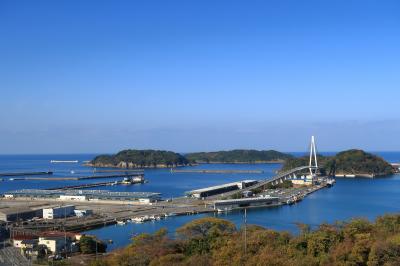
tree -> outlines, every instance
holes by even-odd
[[[93,238],[94,237],[86,236],[82,236],[79,242],[81,252],[85,254],[92,254],[97,252],[102,253],[106,252],[107,245],[103,242]],[[97,242],[97,246],[96,248],[96,244]]]
[[[221,240],[221,236],[231,234],[237,230],[234,224],[226,220],[216,218],[212,217],[206,217],[190,222],[182,227],[178,228],[177,232],[182,238],[187,240],[184,246],[184,252],[189,255],[196,254],[204,254],[209,252],[218,239]]]
[[[177,229],[177,233],[184,238],[191,238],[202,237],[222,235],[224,234],[233,233],[236,229],[235,225],[229,221],[212,217],[208,217],[194,220]]]

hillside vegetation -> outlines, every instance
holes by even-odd
[[[227,151],[207,152],[190,153],[186,155],[186,159],[199,163],[254,163],[277,162],[281,162],[292,157],[291,155],[272,150],[261,150],[263,151],[255,150],[248,150],[238,149],[236,150]]]
[[[324,173],[331,175],[339,174],[342,175],[361,175],[380,176],[393,174],[395,170],[390,164],[383,159],[379,157],[361,150],[352,149],[352,150],[343,151],[331,157],[318,156],[318,163]],[[282,171],[288,170],[300,166],[304,166],[309,164],[309,157],[301,157],[299,158],[292,158],[287,160],[284,164],[281,170]]]
[[[374,223],[361,219],[356,219],[349,222],[338,222],[334,224],[322,224],[315,230],[311,230],[307,225],[300,225],[301,231],[300,235],[294,236],[286,232],[279,232],[256,226],[247,226],[246,248],[244,238],[244,231],[236,228],[231,222],[216,218],[204,218],[190,222],[177,230],[178,239],[168,239],[167,231],[163,229],[153,234],[142,234],[133,238],[132,244],[125,248],[114,252],[104,259],[92,262],[91,266],[117,266],[140,265],[164,266],[175,265],[199,265],[208,266],[231,265],[238,266],[247,265],[251,266],[262,265],[286,266],[290,265],[303,266],[313,266],[322,265],[326,266],[341,265],[373,266],[384,265],[391,266],[400,265],[400,215],[387,215],[378,218]]]
[[[267,151],[247,150],[238,150],[214,152],[208,152],[190,153],[185,156],[171,151],[149,150],[137,150],[130,149],[121,151],[114,155],[101,155],[96,157],[86,165],[97,167],[108,167],[131,168],[165,167],[170,167],[185,166],[194,163],[245,163],[280,162],[293,156],[286,154],[271,150]]]
[[[108,167],[131,168],[137,168],[160,167],[171,167],[184,166],[189,164],[188,160],[183,156],[179,154],[170,151],[152,150],[123,150],[114,155],[101,155],[94,158],[89,164],[90,166],[99,167]]]

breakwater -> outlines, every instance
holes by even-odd
[[[25,176],[42,175],[51,175],[54,173],[51,171],[43,171],[39,172],[17,172],[11,173],[13,172],[7,173],[0,173],[0,177],[4,177],[21,176]]]
[[[258,174],[264,173],[264,171],[262,170],[212,170],[208,169],[194,170],[196,169],[190,170],[172,169],[171,168],[171,173],[203,173],[208,174],[206,173],[215,174]]]
[[[91,176],[71,177],[27,177],[15,178],[12,180],[37,180],[54,181],[58,181],[77,180],[98,179],[112,178],[121,177],[128,177],[141,176],[144,174],[140,174],[137,173],[133,174],[125,174],[105,175],[95,175]]]

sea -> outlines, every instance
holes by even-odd
[[[364,218],[373,221],[376,217],[389,213],[400,213],[400,174],[373,179],[355,178],[348,179],[338,178],[334,187],[322,189],[308,196],[303,200],[295,204],[271,208],[248,209],[247,214],[247,224],[253,224],[276,230],[285,231],[295,234],[299,233],[298,224],[307,224],[314,228],[323,223],[334,223],[338,221],[348,221],[355,218]],[[175,173],[167,169],[145,169],[145,177],[148,183],[127,186],[122,185],[92,188],[114,191],[125,191],[158,192],[165,199],[184,196],[185,191],[247,179],[264,179],[272,177],[282,165],[276,162],[275,164],[206,164],[190,167],[190,169],[210,169],[263,170],[261,174],[214,174],[192,173]],[[8,172],[53,171],[53,177],[73,177],[94,175],[93,168],[84,166],[83,162],[93,159],[97,154],[47,154],[45,155],[0,155],[0,173]],[[124,225],[113,225],[91,230],[84,233],[95,235],[100,239],[108,242],[112,240],[108,245],[108,252],[123,247],[132,242],[131,237],[141,233],[151,233],[165,227],[171,237],[175,237],[175,230],[191,220],[207,216],[215,216],[232,221],[238,227],[242,227],[244,220],[244,215],[242,211],[233,211],[220,214],[206,214],[168,217],[167,219],[140,224],[128,223]],[[0,184],[0,193],[25,188],[40,189],[74,185],[81,183],[101,182],[106,179],[57,181],[37,180],[12,180],[8,177],[4,177]],[[384,158],[389,162],[400,162],[400,152],[371,152]],[[79,163],[51,163],[50,160],[77,160]],[[304,153],[292,153],[297,157]],[[322,155],[331,155],[335,153],[331,152]]]

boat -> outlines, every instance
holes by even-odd
[[[177,213],[172,213],[174,212],[170,213],[165,213],[165,217],[173,216],[177,216]]]
[[[142,217],[135,217],[130,220],[133,222],[138,223],[142,223],[143,221]]]
[[[146,216],[141,216],[132,218],[131,220],[136,223],[142,223],[148,221],[157,219],[154,217],[156,216],[152,216],[144,215]]]
[[[126,223],[127,222],[120,220],[122,221],[117,221],[117,225],[125,225]]]
[[[126,185],[130,185],[135,183],[135,181],[133,179],[126,177],[121,181],[121,184]]]
[[[144,183],[145,181],[143,176],[135,176],[137,177],[133,177],[132,180],[133,183]]]
[[[50,163],[78,163],[78,160],[51,160]]]
[[[218,214],[219,213],[223,213],[232,211],[232,208],[229,208],[228,207],[221,209],[217,209]]]
[[[335,179],[329,179],[326,181],[328,186],[333,186],[336,181]]]
[[[290,205],[295,203],[295,200],[293,198],[289,198],[286,202],[286,204]]]

